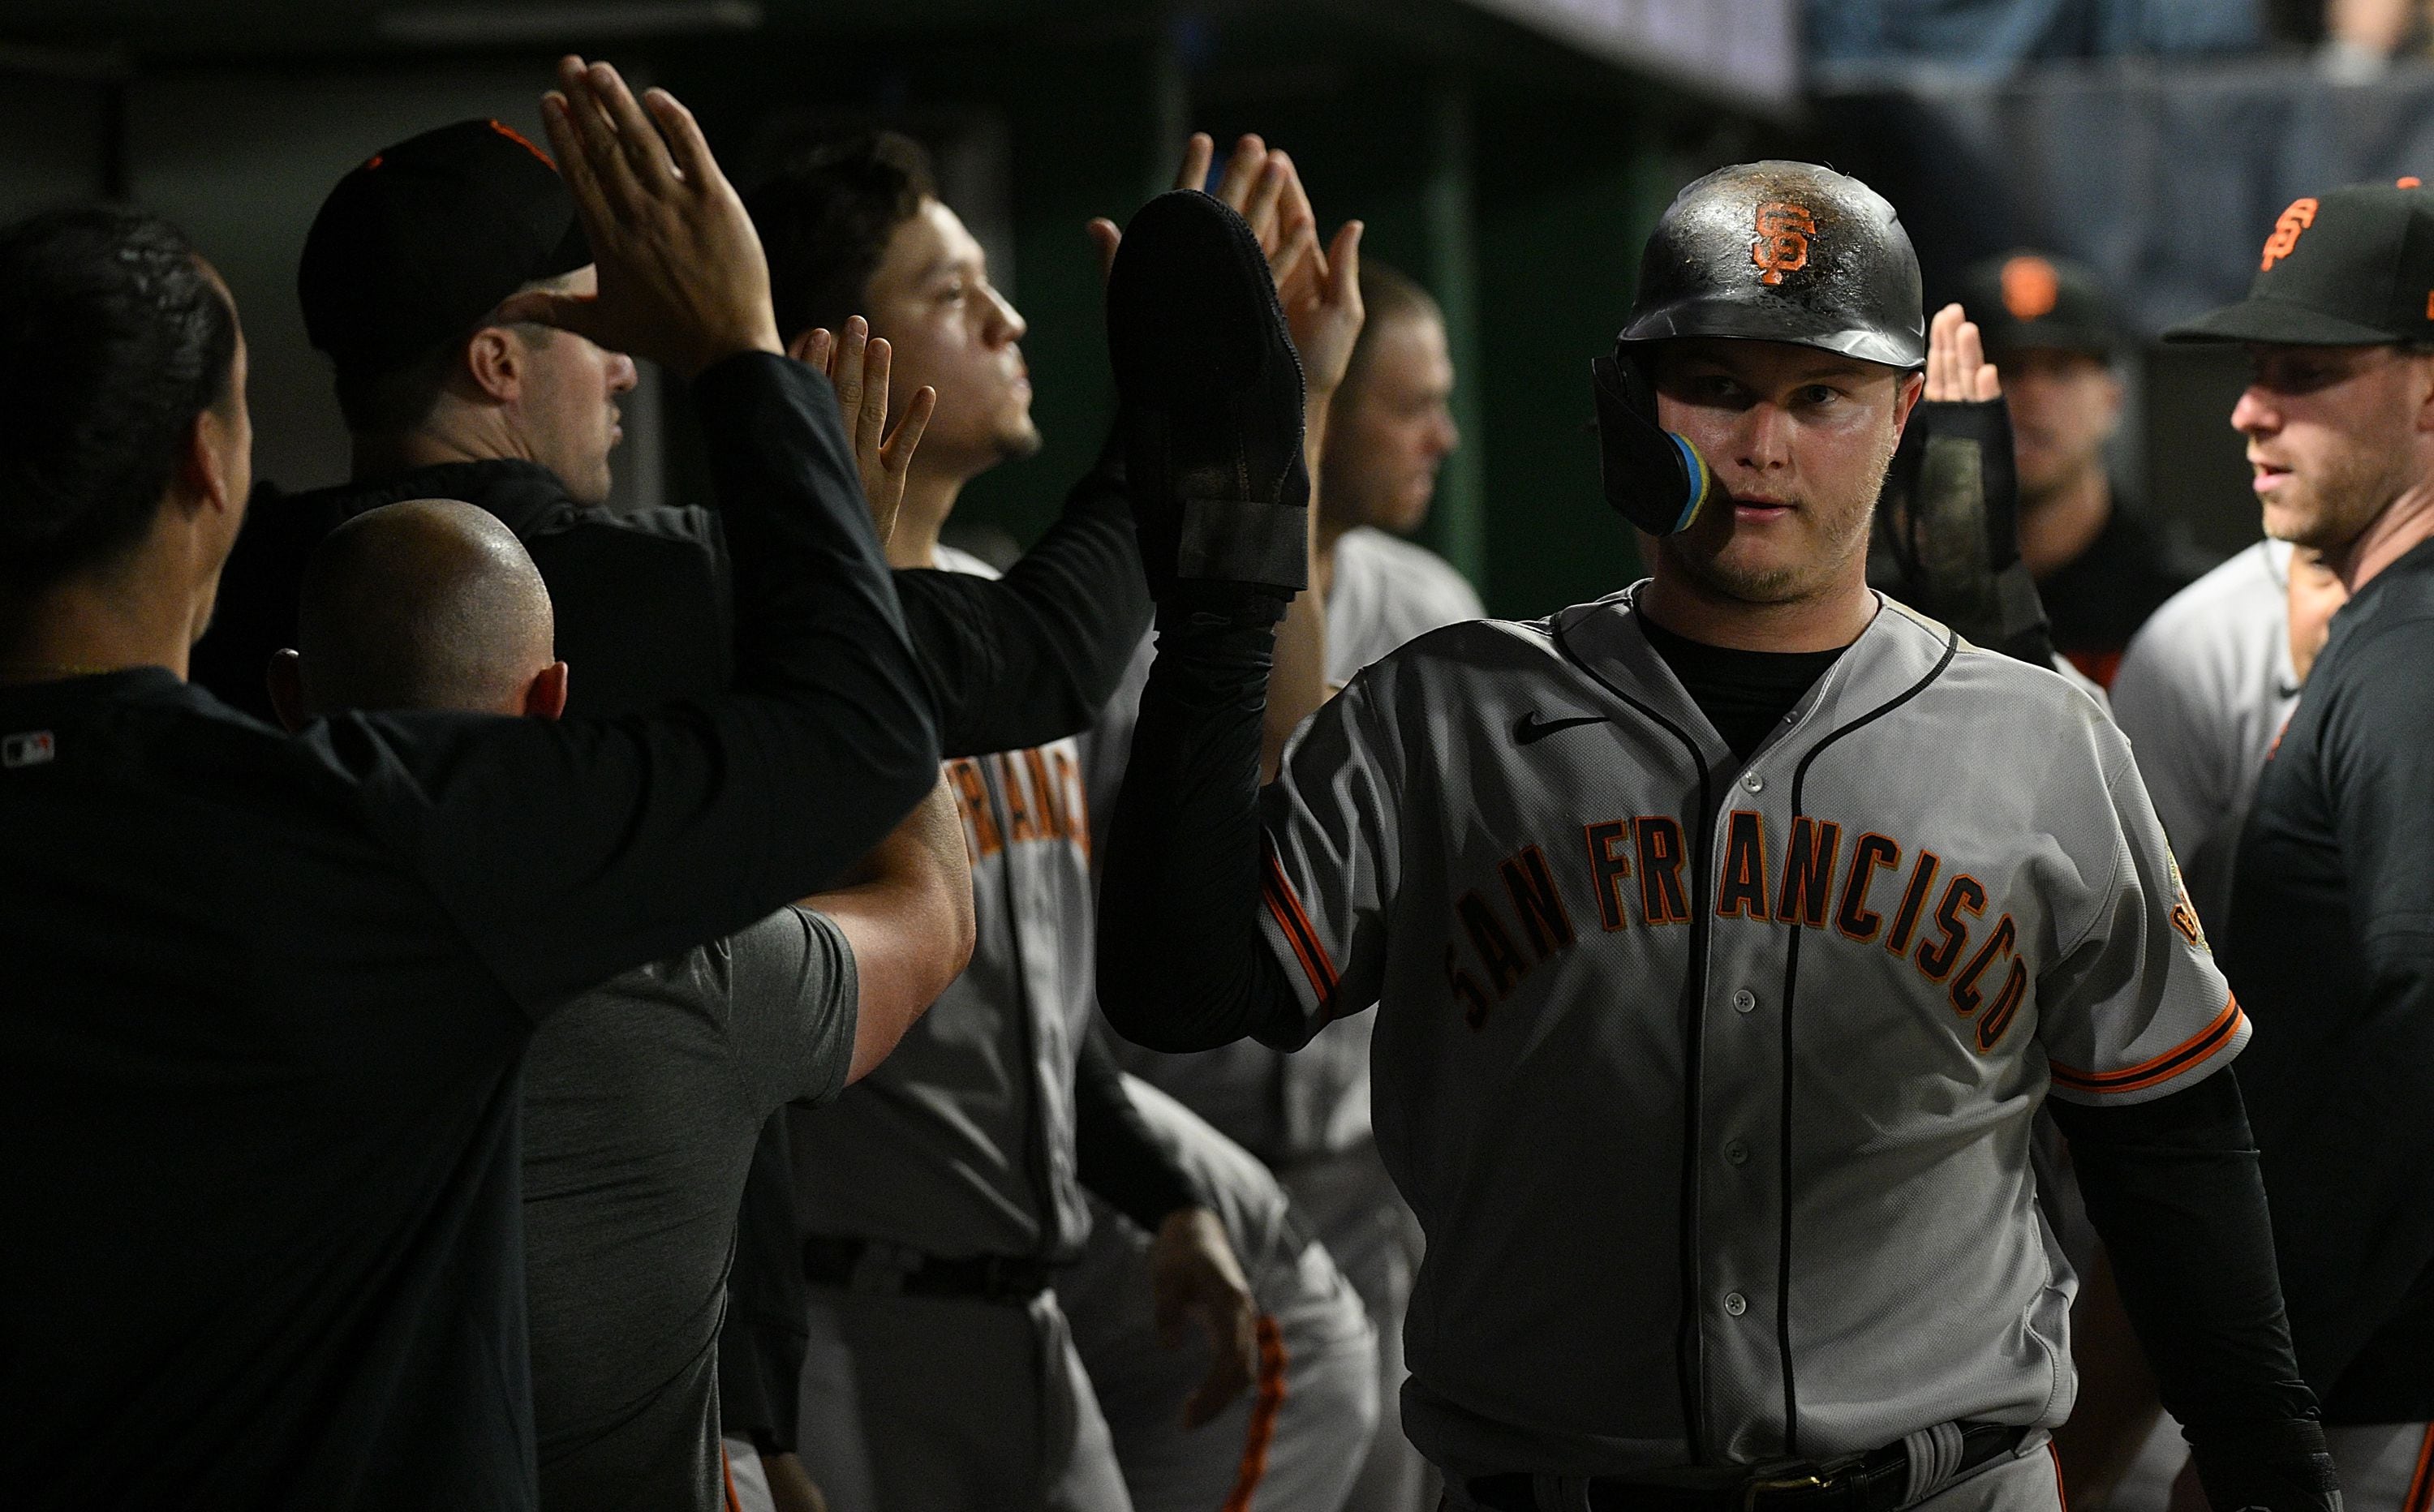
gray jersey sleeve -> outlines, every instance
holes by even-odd
[[[1302,1041],[1333,1019],[1359,1012],[1377,1002],[1386,954],[1387,922],[1399,880],[1399,805],[1407,775],[1398,747],[1379,716],[1380,677],[1365,672],[1307,721],[1287,753],[1283,769],[1262,796],[1266,846],[1261,925],[1305,1010]]]
[[[858,1017],[858,974],[850,946],[841,927],[823,914],[789,906],[730,939],[729,1041],[739,1077],[765,1115],[791,1101],[811,1105],[831,1100],[843,1090],[850,1067]]]
[[[2083,909],[2056,914],[2062,936],[2037,986],[2038,1038],[2048,1058],[2052,1095],[2069,1101],[2111,1105],[2148,1101],[2189,1085],[2229,1063],[2246,1044],[2250,1028],[2214,960],[2127,743],[2107,725],[2109,755],[2102,803],[2075,805],[2054,836],[2065,855],[2085,858]],[[2088,834],[2064,833],[2084,822]]]

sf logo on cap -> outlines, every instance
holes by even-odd
[[[2270,269],[2275,263],[2292,252],[2302,232],[2313,224],[2320,203],[2313,197],[2304,197],[2294,201],[2281,215],[2264,246],[2260,271]]]
[[[1807,264],[1810,238],[1817,232],[1813,217],[1808,208],[1790,202],[1762,202],[1756,209],[1756,237],[1752,249],[1752,263],[1762,270],[1758,280],[1769,285],[1779,285],[1787,273],[1798,270]]]
[[[2039,256],[2022,255],[2012,258],[2002,265],[1999,277],[2002,301],[2007,312],[2017,321],[2027,322],[2041,318],[2052,313],[2059,297],[2059,279],[2053,264]]]

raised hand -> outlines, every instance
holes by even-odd
[[[2000,397],[1999,376],[1996,367],[1985,360],[1979,327],[1967,320],[1962,306],[1955,302],[1940,309],[1930,322],[1923,399],[1939,402],[1984,402]]]
[[[789,348],[789,355],[827,374],[836,390],[840,409],[852,432],[858,465],[877,535],[883,544],[889,540],[903,500],[909,466],[938,399],[934,388],[924,384],[907,402],[893,433],[887,432],[892,350],[886,339],[868,336],[867,321],[858,315],[848,317],[842,341],[821,327],[804,332]]]
[[[692,113],[665,91],[652,89],[638,102],[613,66],[569,56],[558,63],[560,89],[543,95],[543,121],[595,258],[598,293],[587,297],[536,290],[512,297],[502,305],[499,319],[537,321],[567,329],[603,347],[653,360],[689,378],[724,358],[746,350],[780,352],[763,247],[739,196],[722,174]]]
[[[1344,376],[1364,317],[1359,296],[1357,254],[1363,229],[1359,221],[1346,223],[1326,249],[1320,247],[1316,217],[1292,158],[1254,133],[1239,138],[1211,194],[1243,216],[1260,241],[1305,371],[1312,410],[1319,411]],[[1173,187],[1184,190],[1204,190],[1216,156],[1211,136],[1195,132],[1189,138]],[[1103,273],[1111,266],[1122,234],[1112,220],[1092,220],[1087,229],[1101,256]]]

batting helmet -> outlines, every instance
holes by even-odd
[[[1688,440],[1657,427],[1654,385],[1644,359],[1650,343],[1684,337],[1761,340],[1807,346],[1905,370],[1923,367],[1928,345],[1921,280],[1914,249],[1890,204],[1862,182],[1817,165],[1782,160],[1723,167],[1678,193],[1645,245],[1636,302],[1612,355],[1593,362],[1605,487],[1609,502],[1636,525],[1660,535],[1687,529],[1704,505],[1723,492]]]

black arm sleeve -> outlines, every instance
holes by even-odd
[[[1168,1142],[1157,1135],[1136,1106],[1103,1034],[1094,1024],[1083,1037],[1076,1070],[1075,1107],[1078,1176],[1082,1184],[1152,1234],[1169,1215],[1185,1208],[1209,1205],[1209,1199],[1182,1164]]]
[[[1271,627],[1185,625],[1160,634],[1111,831],[1100,896],[1099,988],[1102,1008],[1116,1031],[1149,1048],[1172,1052],[1213,1048],[1251,1034],[1294,1047],[1308,1038],[1294,991],[1259,928],[1262,832],[1258,805],[1261,715],[1276,635]]]
[[[366,821],[411,862],[500,982],[535,1012],[618,972],[733,932],[836,879],[936,784],[936,722],[860,491],[858,470],[826,379],[785,358],[754,353],[721,362],[694,383],[732,554],[736,591],[736,687],[725,695],[647,715],[561,722],[452,714],[344,714],[305,733],[324,759],[356,778]]]
[[[1150,621],[1151,606],[1120,462],[1105,459],[1071,491],[1063,517],[1000,579],[926,569],[899,570],[895,583],[940,715],[943,749],[951,756],[1020,749],[1071,736],[1089,727],[1116,689]]]
[[[2258,1159],[2235,1075],[2226,1068],[2188,1089],[2144,1104],[2099,1109],[2052,1098],[2046,1105],[2066,1137],[2091,1219],[2108,1246],[2126,1308],[2154,1369],[2163,1403],[2181,1422],[2203,1460],[2209,1446],[2237,1440],[2252,1454],[2277,1425],[2314,1420],[2318,1403],[2299,1375],[2284,1309]]]

